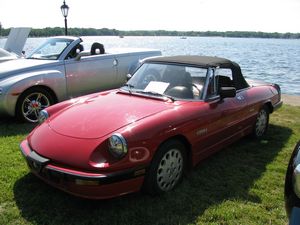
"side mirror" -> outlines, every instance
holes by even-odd
[[[129,81],[131,79],[132,75],[131,74],[127,74],[126,76],[126,80]]]
[[[236,89],[233,87],[221,87],[220,90],[220,96],[223,100],[223,98],[228,98],[235,97],[236,95]]]

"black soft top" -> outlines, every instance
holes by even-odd
[[[227,59],[218,57],[204,56],[184,55],[177,55],[179,56],[175,56],[157,57],[148,59],[147,62],[151,61],[152,62],[163,62],[176,63],[180,63],[196,65],[203,67],[229,67],[233,66],[233,62]]]
[[[236,89],[240,89],[244,88],[249,87],[248,83],[247,83],[242,74],[240,66],[236,63],[227,59],[219,57],[204,56],[190,55],[180,55],[176,56],[166,56],[150,58],[144,61],[150,63],[150,62],[157,63],[167,63],[182,64],[186,64],[207,68],[212,67],[227,68],[232,70],[233,81],[234,81]]]

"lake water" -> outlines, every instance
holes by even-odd
[[[236,62],[241,66],[244,76],[248,78],[265,80],[266,81],[276,83],[280,85],[283,93],[295,95],[300,95],[300,39],[270,39],[248,38],[232,38],[210,37],[188,37],[184,40],[179,37],[125,37],[123,38],[107,36],[94,36],[82,38],[90,43],[96,41],[104,44],[105,48],[122,47],[139,47],[160,49],[164,55],[176,55],[180,54],[197,55],[204,55],[224,57],[232,60]],[[24,50],[28,53],[40,44],[46,38],[29,38],[26,43]],[[0,38],[0,47],[3,47],[5,40]]]

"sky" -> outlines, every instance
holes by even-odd
[[[300,0],[152,0],[148,1],[138,0],[87,0],[83,1],[77,0],[66,0],[66,4],[69,6],[68,27],[91,28],[105,28],[121,30],[166,30],[189,31],[249,31],[278,32],[283,33],[287,32],[296,33],[300,33]],[[57,27],[64,27],[64,19],[60,10],[63,0],[0,0],[0,22],[3,28],[18,27],[30,27],[34,28]]]

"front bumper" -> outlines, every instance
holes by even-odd
[[[47,183],[57,188],[74,195],[85,198],[96,199],[104,199],[111,198],[130,193],[139,191],[143,183],[146,169],[145,167],[141,167],[120,171],[108,173],[98,173],[76,170],[56,165],[49,159],[43,157],[37,154],[35,151],[31,150],[26,140],[20,144],[21,151],[26,160],[28,166],[32,173]]]
[[[4,89],[0,90],[0,116],[15,116],[15,110],[16,104],[18,97],[18,95],[11,95],[8,93],[6,93]]]

